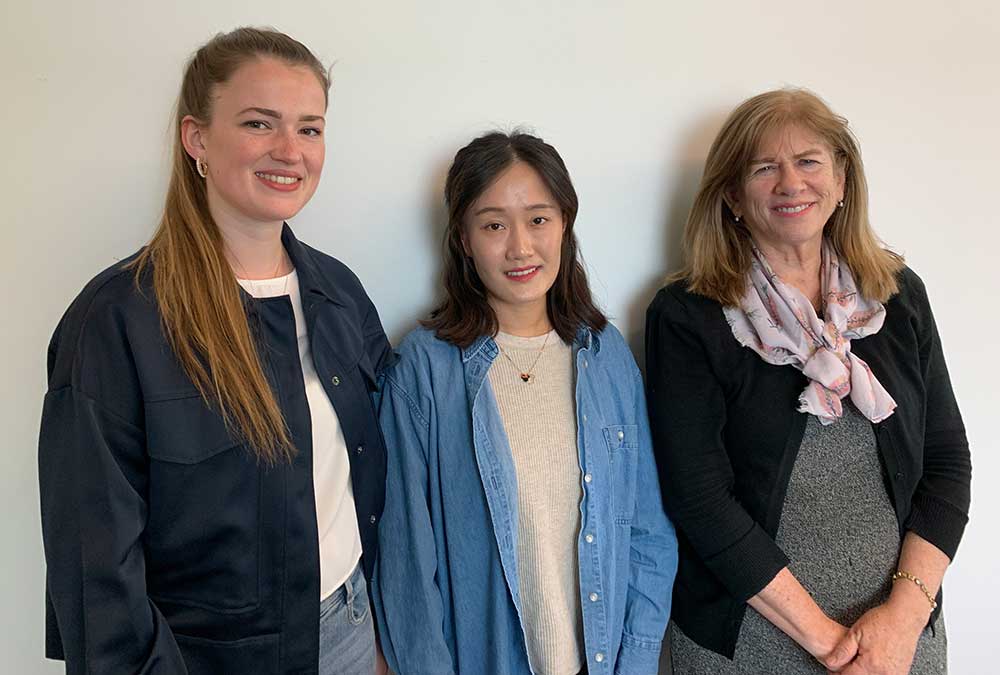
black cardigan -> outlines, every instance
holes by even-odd
[[[678,529],[680,558],[673,599],[673,621],[698,644],[732,658],[748,600],[766,586],[789,561],[774,541],[790,476],[808,416],[797,411],[797,401],[808,380],[795,367],[770,365],[735,340],[719,303],[688,291],[684,282],[675,282],[659,291],[647,311],[646,344],[649,413],[665,506]],[[913,531],[953,558],[967,521],[970,498],[971,466],[965,431],[949,379],[937,330],[922,281],[907,268],[899,276],[899,293],[888,301],[885,324],[876,335],[852,341],[852,352],[862,358],[897,403],[895,413],[874,428],[886,486],[895,508],[901,532]]]

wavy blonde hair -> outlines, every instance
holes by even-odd
[[[691,291],[711,298],[726,306],[737,306],[745,291],[751,256],[751,238],[745,224],[736,221],[725,199],[727,192],[738,190],[744,180],[751,161],[766,135],[795,125],[808,130],[828,145],[845,180],[843,207],[836,209],[825,226],[825,236],[854,275],[862,295],[883,303],[898,291],[897,275],[904,265],[903,257],[884,247],[874,232],[869,221],[867,185],[859,145],[845,118],[836,114],[815,94],[805,89],[789,88],[762,93],[743,102],[730,114],[712,145],[707,158],[704,173],[685,227],[684,240],[685,265],[670,280],[685,279]]]
[[[315,74],[327,97],[330,78],[320,62],[305,46],[286,35],[269,29],[240,28],[217,35],[200,48],[187,64],[173,122],[174,138],[171,175],[161,222],[149,243],[132,264],[138,284],[143,273],[151,269],[153,286],[165,335],[181,366],[207,402],[220,411],[228,427],[246,441],[259,459],[268,463],[291,459],[294,449],[282,413],[263,370],[234,275],[225,256],[222,234],[209,212],[206,186],[181,141],[181,122],[188,114],[206,124],[211,120],[214,89],[229,80],[239,67],[257,58],[270,56],[290,65],[307,67]]]

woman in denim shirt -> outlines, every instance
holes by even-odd
[[[377,565],[374,594],[383,648],[390,667],[401,675],[420,673],[655,673],[670,604],[677,557],[675,533],[661,506],[640,375],[625,341],[592,301],[572,229],[579,203],[564,163],[553,147],[530,135],[490,133],[457,152],[444,189],[449,212],[444,270],[445,300],[400,346],[400,363],[388,371],[379,415],[389,452],[387,499],[378,537],[384,545]]]

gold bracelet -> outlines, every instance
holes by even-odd
[[[922,580],[911,574],[901,570],[897,570],[892,576],[893,583],[899,579],[906,579],[913,582],[925,595],[931,606],[932,611],[936,609],[938,605],[935,599]]]

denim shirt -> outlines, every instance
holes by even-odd
[[[383,651],[392,670],[401,675],[436,673],[530,673],[522,620],[517,551],[517,480],[511,451],[487,372],[499,352],[495,340],[482,336],[465,350],[436,338],[431,332],[417,328],[401,343],[399,363],[387,371],[379,414],[388,453],[387,496],[379,531],[380,553],[372,586]],[[577,444],[583,491],[577,560],[584,631],[584,654],[588,673],[656,673],[662,636],[669,616],[677,558],[676,535],[662,507],[640,374],[620,333],[611,325],[599,333],[581,329],[574,344]]]

